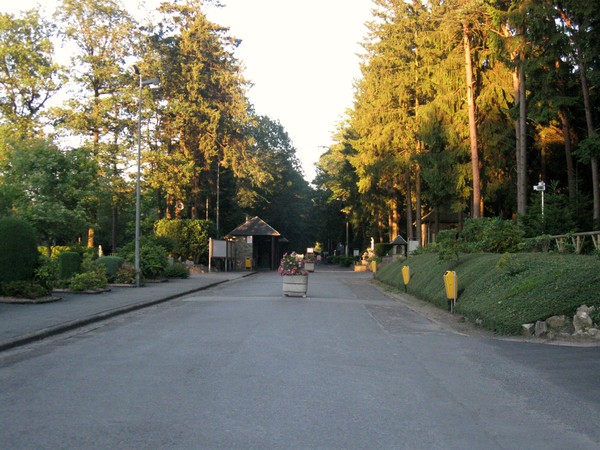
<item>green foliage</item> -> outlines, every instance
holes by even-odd
[[[457,311],[472,321],[481,320],[484,327],[502,334],[518,334],[522,324],[543,320],[554,315],[573,315],[578,307],[584,305],[600,307],[600,300],[596,294],[600,289],[600,261],[592,256],[545,254],[522,254],[508,256],[503,263],[499,263],[502,256],[495,254],[472,254],[463,256],[459,265],[453,268],[457,273],[459,292]],[[442,308],[447,307],[442,277],[448,267],[437,263],[435,254],[410,256],[406,262],[395,262],[382,268],[375,275],[376,279],[389,285],[403,290],[401,271],[403,264],[411,267],[411,279],[407,292]],[[498,265],[518,270],[516,274],[500,273]]]
[[[9,186],[13,194],[10,199],[10,207],[20,217],[24,218],[34,226],[38,233],[42,243],[58,243],[73,242],[77,236],[81,236],[91,222],[90,203],[97,193],[97,167],[86,150],[76,149],[64,152],[49,141],[37,140],[18,141],[6,146],[4,158],[0,158],[0,185]]]
[[[94,271],[90,271],[77,274],[70,278],[67,287],[74,291],[83,291],[101,289],[107,287],[108,281],[104,270],[96,270]]]
[[[58,278],[58,261],[44,256],[40,256],[37,269],[35,271],[34,280],[50,293],[57,282]]]
[[[189,278],[190,274],[189,267],[185,264],[179,263],[175,263],[171,265],[168,265],[163,274],[166,278],[178,278],[185,279]]]
[[[524,232],[520,225],[512,221],[499,218],[481,218],[479,219],[467,219],[464,224],[461,237],[467,245],[465,248],[471,251],[491,252],[498,253],[519,251],[522,248]]]
[[[168,255],[166,250],[161,246],[157,244],[153,239],[143,238],[140,241],[140,269],[143,277],[153,279],[163,275],[164,271],[168,265]],[[123,247],[123,249],[118,254],[130,263],[134,263],[135,255],[135,243],[132,242]]]
[[[50,21],[41,18],[38,10],[33,9],[23,13],[18,17],[5,13],[0,14],[0,83],[2,87],[2,95],[0,99],[0,114],[3,128],[7,128],[10,133],[19,137],[32,136],[41,130],[40,117],[47,102],[60,87],[63,81],[60,67],[54,60],[54,48],[52,38],[54,26]]]
[[[165,241],[171,246],[174,257],[184,260],[192,260],[196,264],[202,261],[207,263],[209,237],[214,234],[214,226],[212,222],[203,220],[179,219],[171,220],[163,219],[155,223],[155,233],[158,238],[163,239],[157,243]]]
[[[342,267],[350,267],[354,262],[354,258],[350,256],[340,256],[338,260],[338,264]]]
[[[34,299],[46,296],[50,293],[49,289],[38,282],[34,280],[21,280],[17,281],[12,281],[0,283],[0,295],[3,296],[19,298]]]
[[[464,250],[464,245],[462,239],[454,228],[449,230],[443,230],[439,232],[436,238],[436,245],[431,249],[438,254],[438,261],[453,261],[458,264],[460,257],[460,252]]]
[[[134,266],[125,262],[124,264],[119,267],[116,272],[114,280],[114,283],[121,284],[132,284],[136,283],[136,275]]]
[[[596,307],[591,313],[590,311],[590,317],[596,327],[600,326],[600,307]]]
[[[513,254],[509,253],[503,253],[500,257],[496,266],[499,272],[507,275],[512,276],[519,274],[525,270],[525,266],[522,260],[518,258]]]
[[[58,255],[58,274],[60,280],[68,280],[78,273],[80,271],[81,265],[82,260],[80,254],[74,251],[64,251]]]
[[[380,258],[386,256],[391,249],[393,247],[389,244],[381,243],[376,243],[374,246],[374,252],[376,256]]]
[[[27,221],[14,217],[0,218],[0,282],[30,280],[33,278],[39,255],[37,250],[36,237],[34,229]]]
[[[103,256],[94,260],[94,264],[98,265],[102,265],[106,270],[107,276],[109,281],[111,281],[115,278],[117,271],[121,266],[124,262],[124,258],[117,256]]]

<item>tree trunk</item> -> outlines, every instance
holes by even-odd
[[[575,175],[572,154],[572,144],[571,139],[570,126],[568,118],[564,112],[559,111],[559,115],[562,125],[565,144],[565,154],[568,183],[568,189],[570,202],[572,206],[575,206],[576,198],[576,194]]]
[[[524,56],[522,51],[519,56],[520,60],[513,74],[513,81],[515,92],[515,105],[519,107],[519,116],[515,123],[516,139],[516,155],[517,177],[517,214],[524,217],[527,213],[527,154],[526,149],[527,145],[526,134],[526,96],[525,85]]]
[[[412,199],[411,182],[410,169],[407,169],[405,176],[406,192],[406,222],[407,240],[413,239],[414,237],[412,222],[413,222],[412,205]]]
[[[416,222],[416,238],[421,246],[424,246],[424,243],[422,233],[422,218],[421,191],[421,185],[420,170],[420,166],[417,164],[415,167],[415,200]]]
[[[586,121],[588,137],[593,137],[596,133],[593,120],[592,110],[589,87],[586,72],[586,66],[582,56],[581,48],[577,47],[577,56],[580,74],[580,79],[582,92],[584,103]],[[591,161],[593,200],[593,215],[594,227],[597,228],[600,224],[600,196],[599,187],[598,164],[596,156],[592,156]]]
[[[400,214],[399,213],[399,205],[398,192],[395,188],[393,194],[392,217],[392,222],[390,230],[390,243],[398,235],[399,231]]]
[[[465,57],[466,83],[467,85],[467,98],[469,122],[470,146],[471,152],[473,193],[472,208],[472,217],[477,218],[481,217],[481,209],[480,211],[481,197],[480,164],[478,152],[476,117],[475,90],[473,75],[473,67],[471,54],[470,33],[468,23],[463,23],[463,38]]]

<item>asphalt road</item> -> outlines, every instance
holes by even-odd
[[[600,449],[600,349],[551,346],[460,335],[442,324],[430,321],[371,285],[368,274],[320,270],[310,276],[308,298],[281,298],[281,279],[276,273],[262,273],[40,342],[0,354],[0,449],[134,449],[151,448],[203,449],[556,449]]]

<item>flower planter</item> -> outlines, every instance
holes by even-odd
[[[367,266],[365,265],[356,264],[355,266],[354,264],[354,271],[357,272],[366,272],[367,270]]]
[[[293,297],[306,297],[307,290],[308,286],[308,275],[283,275],[283,295]]]
[[[304,264],[304,269],[310,272],[314,272],[315,270],[315,263],[313,262],[309,262],[305,261]]]

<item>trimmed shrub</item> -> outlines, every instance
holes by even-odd
[[[339,265],[342,267],[350,267],[354,262],[354,258],[350,256],[340,256],[339,259]]]
[[[168,278],[179,278],[184,279],[189,278],[190,273],[187,265],[180,263],[174,263],[176,264],[170,265],[166,268],[164,272],[164,276]]]
[[[64,251],[58,255],[58,275],[60,280],[68,280],[70,279],[79,272],[81,265],[81,258],[79,253],[72,251]]]
[[[27,280],[33,279],[38,259],[38,255],[35,232],[33,227],[27,222],[21,219],[13,217],[0,218],[0,282],[5,282]]]
[[[135,284],[136,280],[135,273],[135,269],[133,265],[125,263],[119,267],[115,275],[114,282],[120,284]]]
[[[12,281],[3,283],[0,286],[0,295],[11,297],[33,299],[43,297],[49,294],[49,290],[36,281],[32,280],[21,280],[17,281]]]
[[[106,287],[108,283],[105,272],[102,270],[97,271],[87,272],[79,274],[74,275],[69,281],[68,286],[70,290],[77,291],[84,291],[88,290],[101,289]]]
[[[117,272],[124,262],[124,258],[117,256],[103,256],[98,258],[93,262],[97,266],[103,266],[106,270],[108,280],[110,281],[114,280]]]
[[[140,269],[143,277],[152,279],[162,275],[168,264],[168,255],[166,250],[161,246],[156,244],[153,240],[146,238],[142,238],[140,242]],[[123,247],[120,254],[127,262],[134,263],[135,253],[135,243],[132,242]]]

